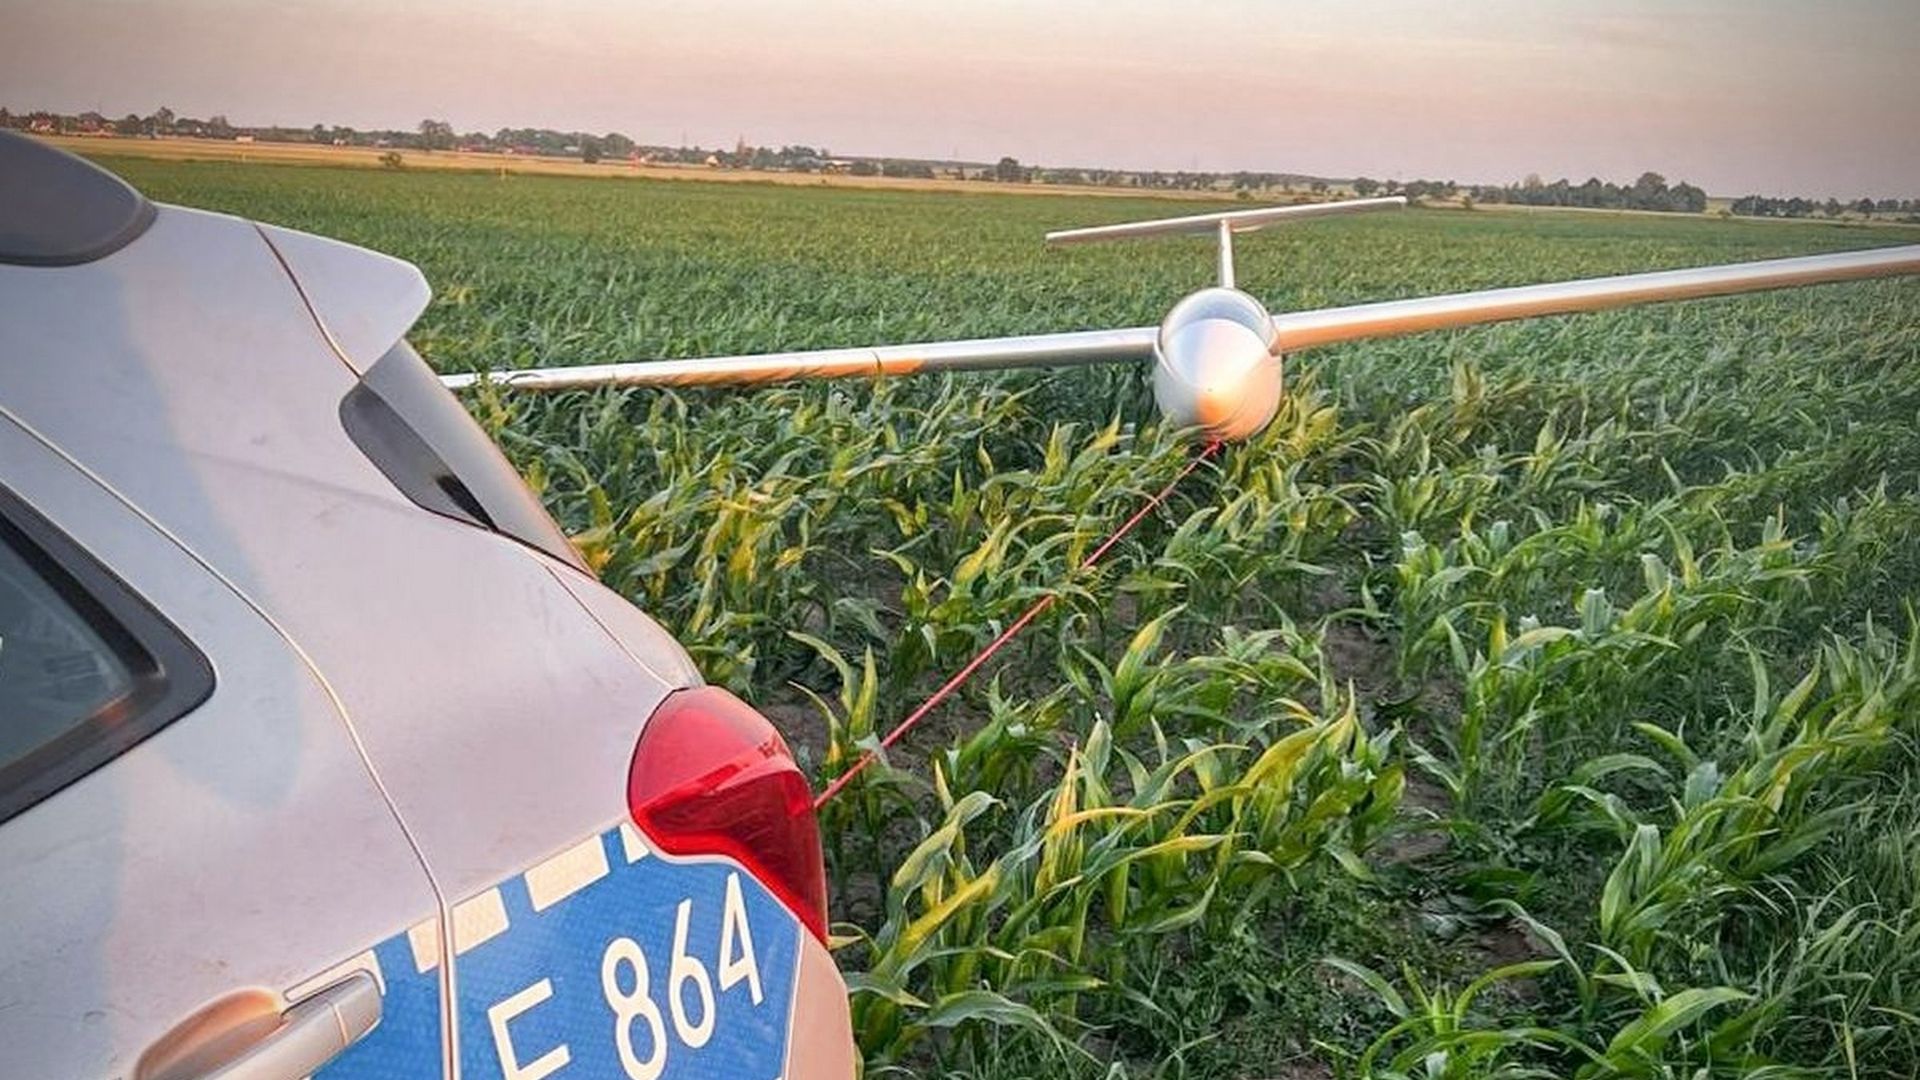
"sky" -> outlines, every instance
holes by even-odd
[[[422,118],[447,119],[460,132],[514,126],[625,133],[646,144],[808,144],[841,155],[888,155],[1100,167],[1294,172],[1325,176],[1511,182],[1530,174],[1629,181],[1649,169],[1722,195],[1763,194],[1883,198],[1920,196],[1920,0],[1460,0],[1453,2],[1250,0],[676,0],[0,0],[0,104],[12,109],[226,115],[235,123],[414,128]]]

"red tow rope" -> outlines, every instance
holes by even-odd
[[[813,805],[816,812],[841,791],[883,751],[891,747],[964,683],[1030,623],[1054,604],[1059,593],[1048,593],[1039,599],[884,737],[876,749],[867,751],[851,768],[834,779],[815,800]],[[1210,442],[1163,488],[1152,496],[1112,534],[1087,556],[1074,573],[1081,572],[1095,565],[1121,540],[1170,496],[1177,486],[1219,449],[1221,442],[1217,439]]]

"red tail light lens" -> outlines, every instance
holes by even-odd
[[[722,688],[700,687],[673,692],[660,706],[643,731],[629,770],[628,801],[633,821],[659,850],[677,855],[720,854],[739,862],[794,912],[819,940],[826,942],[826,884],[821,845],[809,786],[780,735],[765,718]]]

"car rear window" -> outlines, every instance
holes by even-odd
[[[133,672],[126,657],[112,646],[12,547],[0,548],[0,717],[0,769],[13,765],[78,722],[126,696],[133,686]]]
[[[403,340],[372,366],[341,402],[341,418],[349,436],[404,496],[425,509],[496,532],[544,552],[585,571],[586,564],[498,448],[408,344]]]
[[[212,689],[212,673],[204,658],[178,632],[117,579],[13,495],[0,488],[0,820],[5,820],[78,778],[197,705]]]

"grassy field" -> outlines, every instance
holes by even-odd
[[[1914,1077],[1920,1064],[1920,646],[1920,282],[1879,282],[1557,320],[1328,350],[1292,364],[1290,396],[1269,432],[1211,463],[974,686],[824,812],[837,927],[866,1068],[874,1075],[1295,1077]],[[478,393],[468,400],[608,580],[672,628],[708,672],[779,719],[824,782],[1180,468],[1191,449],[1156,425],[1140,371],[1085,371],[727,392]],[[1148,324],[1210,269],[1208,245],[1180,240],[1045,253],[1043,229],[1167,213],[1140,201],[345,171],[111,160],[150,195],[338,236],[419,262],[438,291],[413,340],[443,371]],[[1626,217],[1408,212],[1273,231],[1241,244],[1240,283],[1283,309],[1910,240],[1901,230]]]

